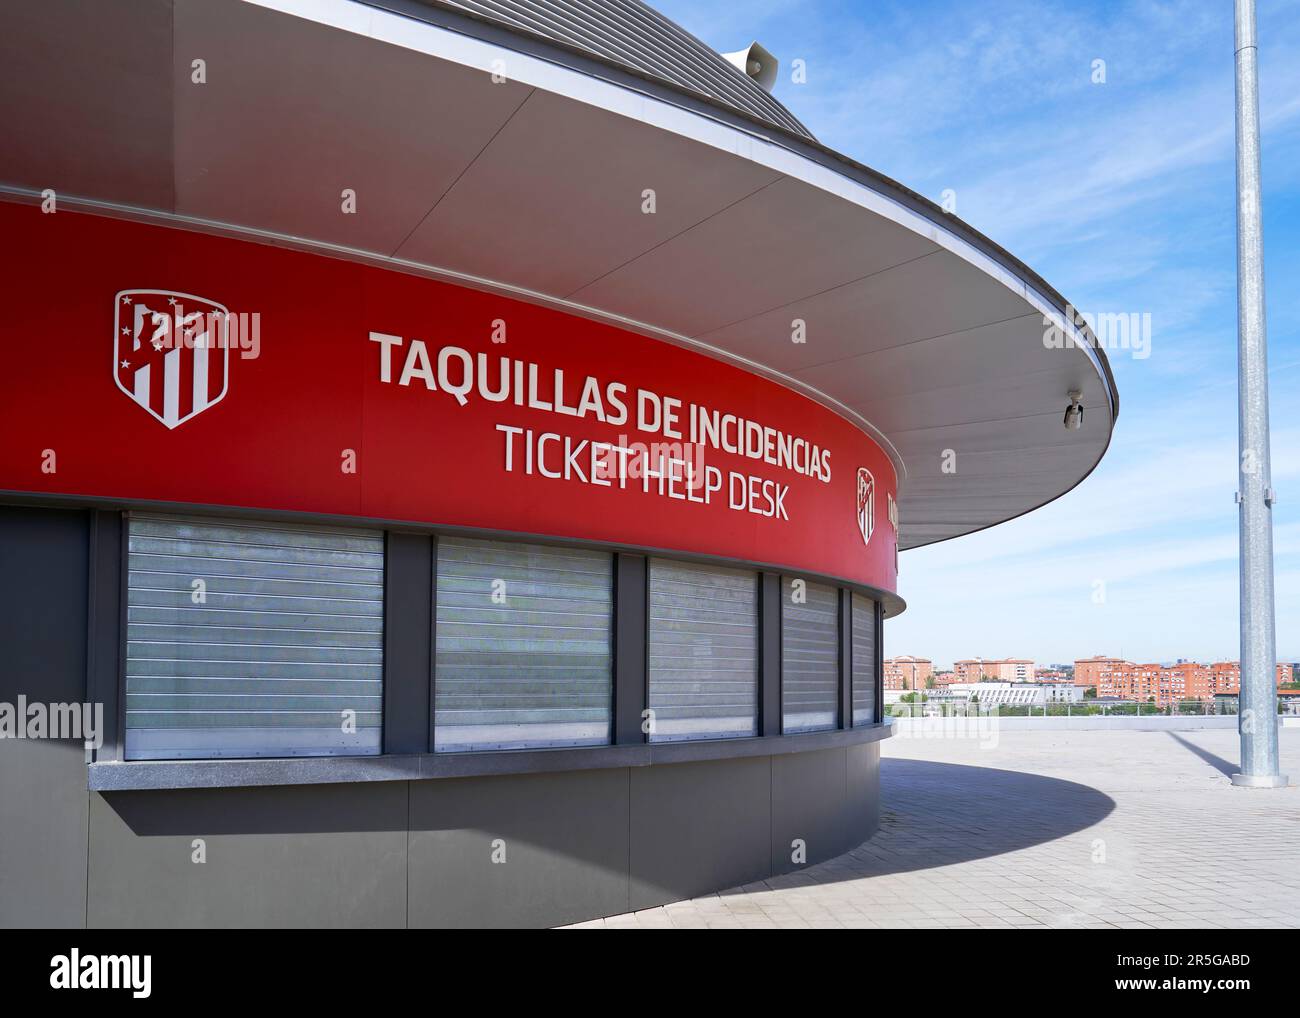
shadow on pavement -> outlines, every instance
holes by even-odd
[[[1168,733],[1173,740],[1222,773],[1229,777],[1240,770],[1239,766],[1218,756],[1182,737],[1177,734],[1171,732]]]
[[[822,866],[850,871],[832,875],[831,880],[928,869],[1012,852],[1081,832],[1103,820],[1115,807],[1115,801],[1097,789],[1070,781],[1028,773],[928,761],[884,758],[881,762],[881,824],[878,834],[851,852]]]

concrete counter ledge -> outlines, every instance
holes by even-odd
[[[663,765],[793,754],[878,742],[893,735],[892,726],[884,723],[850,729],[758,738],[476,753],[383,755],[375,757],[323,757],[210,760],[99,762],[88,765],[88,789],[97,792],[181,789],[252,787],[404,781],[512,775]]]

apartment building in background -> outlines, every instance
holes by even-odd
[[[1108,678],[1113,671],[1123,669],[1130,664],[1122,659],[1103,655],[1098,655],[1092,657],[1076,660],[1074,670],[1074,685],[1086,687],[1092,686],[1098,688],[1099,692],[1104,678]]]
[[[1171,666],[1154,663],[1141,664],[1106,656],[1076,660],[1074,684],[1078,686],[1095,687],[1099,698],[1135,699],[1165,705],[1184,699],[1211,700],[1217,695],[1236,695],[1240,689],[1240,662],[1217,662],[1209,664],[1181,660]],[[1278,663],[1276,670],[1276,684],[1280,687],[1293,681],[1294,669],[1292,663]]]
[[[933,664],[931,659],[905,655],[886,659],[883,663],[883,688],[887,690],[915,690],[927,688],[927,681],[933,677]]]
[[[1011,658],[996,659],[971,658],[954,662],[954,672],[959,682],[997,681],[1002,682],[1035,682],[1035,665],[1032,660]]]

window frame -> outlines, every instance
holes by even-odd
[[[754,738],[761,734],[762,696],[762,660],[763,628],[761,583],[763,574],[754,570],[715,563],[700,563],[668,556],[653,556],[648,560],[647,583],[647,607],[645,628],[647,652],[647,710],[654,710],[655,706],[651,699],[651,687],[656,677],[650,663],[654,619],[651,613],[653,606],[653,588],[656,562],[689,567],[702,573],[735,574],[737,579],[743,576],[750,581],[752,598],[749,607],[752,640],[752,705],[750,730],[746,732],[727,733],[715,731],[669,735],[654,738],[647,734],[647,742],[659,744],[678,742]]]
[[[844,585],[787,572],[781,574],[780,581],[782,585],[780,606],[781,654],[780,666],[781,674],[781,735],[800,735],[821,733],[843,728],[843,704],[845,693],[846,669],[844,611]],[[804,581],[806,594],[814,587],[830,593],[833,599],[829,612],[835,629],[830,642],[834,648],[834,654],[831,720],[813,727],[790,728],[786,707],[786,694],[789,690],[786,672],[786,624],[787,614],[793,606],[792,591],[785,589],[785,584]],[[810,602],[806,601],[800,608],[810,610]]]
[[[784,732],[782,657],[782,577],[791,575],[761,564],[663,549],[631,549],[612,543],[507,532],[293,512],[106,500],[90,507],[91,570],[87,682],[105,708],[105,743],[88,757],[90,787],[97,790],[255,785],[426,778],[644,764],[766,755],[840,744],[836,729]],[[384,534],[384,622],[381,751],[377,756],[316,756],[128,761],[124,759],[128,559],[128,519],[132,512],[184,515],[199,519],[236,518],[255,525],[284,522],[378,530]],[[612,743],[563,749],[489,750],[434,754],[433,747],[436,635],[432,596],[436,567],[436,540],[445,536],[521,542],[610,552],[615,562],[613,725]],[[759,595],[758,731],[751,737],[650,742],[642,729],[648,698],[648,563],[650,556],[757,573]],[[853,590],[876,602],[876,724],[838,728],[848,743],[873,742],[890,735],[883,700],[883,624],[890,592],[807,573],[807,580],[838,589],[843,597]],[[429,582],[415,581],[428,595],[417,626],[401,623],[393,599],[398,589],[414,592],[409,570],[401,583],[394,567],[399,547],[407,566],[422,559]],[[851,678],[842,660],[840,697],[851,695]],[[427,710],[402,710],[423,696],[429,701]]]
[[[557,542],[541,543],[522,538],[483,537],[463,535],[436,535],[433,541],[434,563],[430,586],[432,594],[431,617],[432,630],[428,681],[429,699],[430,751],[439,754],[458,754],[564,749],[573,750],[612,745],[615,741],[616,719],[616,686],[618,629],[618,563],[615,555],[604,549]],[[438,585],[443,571],[440,549],[448,538],[462,546],[478,544],[498,546],[511,545],[528,549],[552,549],[579,552],[593,557],[602,556],[606,559],[609,583],[609,612],[606,636],[608,640],[608,707],[603,741],[545,740],[515,745],[483,745],[473,748],[438,748],[438,663]],[[447,729],[471,726],[452,726]]]
[[[308,517],[277,517],[231,514],[224,512],[191,512],[185,507],[168,507],[157,510],[124,511],[120,515],[120,585],[118,589],[118,666],[117,701],[113,713],[117,719],[118,744],[114,748],[122,761],[134,763],[189,761],[260,761],[264,759],[278,759],[380,757],[386,752],[383,740],[386,695],[385,640],[389,602],[387,595],[387,553],[386,530],[375,524],[333,524]],[[380,609],[376,646],[342,647],[352,653],[362,654],[377,651],[380,656],[377,663],[378,681],[377,706],[366,714],[378,714],[377,732],[373,739],[357,740],[357,746],[338,745],[315,748],[308,746],[292,749],[275,746],[268,751],[238,754],[219,748],[215,751],[194,746],[171,756],[164,750],[136,750],[132,756],[129,749],[130,725],[130,703],[129,674],[131,631],[131,541],[134,535],[144,541],[192,541],[244,547],[235,539],[223,540],[219,537],[173,538],[164,534],[133,533],[133,524],[137,521],[147,525],[175,523],[189,527],[233,530],[247,529],[263,538],[273,533],[300,533],[321,536],[342,536],[378,538],[377,550],[355,550],[357,554],[379,554],[378,571],[380,578],[375,586],[378,590],[377,604]],[[269,725],[269,731],[277,735],[282,732],[329,732],[329,725]],[[295,576],[277,576],[236,575],[229,579],[272,582],[299,581]],[[267,557],[264,562],[273,568],[296,568],[304,566],[288,556],[279,559]],[[238,733],[243,725],[215,726],[206,730],[201,725],[193,730]],[[234,625],[212,625],[213,633],[221,633],[223,643],[230,633],[241,628]],[[296,598],[299,594],[251,592],[246,597]],[[327,580],[299,580],[305,582],[348,584],[356,581],[334,576]],[[247,541],[247,549],[283,547],[259,540]],[[276,662],[265,660],[268,666],[292,667],[313,662]],[[341,566],[337,563],[316,563],[319,568],[369,568],[358,566]],[[326,546],[315,549],[328,554],[338,554],[347,549]],[[269,683],[277,680],[248,674],[247,679],[256,683]],[[212,663],[235,665],[231,670],[238,671],[239,659],[232,659],[227,663],[215,658]],[[302,646],[303,650],[322,650],[328,658],[328,647],[319,649],[308,642]],[[145,610],[166,610],[166,605],[138,605]],[[263,691],[250,696],[295,696],[291,694],[270,693]],[[211,695],[243,698],[245,692]],[[194,689],[187,693],[177,690],[172,696],[195,696]],[[302,710],[311,714],[328,714],[333,710]],[[362,614],[342,617],[362,619],[374,617]],[[292,677],[291,681],[320,681],[320,676],[313,679],[300,679]],[[169,558],[185,559],[185,553],[178,552]],[[304,541],[302,550],[312,550],[312,544]],[[200,556],[194,556],[195,565],[204,561]],[[255,649],[262,645],[254,643],[243,645]],[[245,676],[230,676],[230,681],[237,681]],[[220,606],[214,606],[213,611],[228,611]],[[101,520],[95,519],[95,530],[99,529]],[[295,629],[285,628],[282,632],[295,633]],[[185,641],[178,641],[174,646],[185,646]],[[311,693],[303,693],[296,696],[316,696]],[[152,658],[143,657],[139,662],[147,662]],[[139,728],[135,731],[152,731],[148,728]],[[169,593],[184,594],[185,589]],[[236,607],[228,610],[237,612],[243,609]],[[339,694],[329,693],[324,696],[335,697]],[[195,576],[200,578],[201,572],[196,569]],[[281,648],[277,645],[269,644],[264,646]],[[138,623],[164,625],[169,623]],[[178,732],[189,731],[184,726]],[[292,649],[291,643],[282,648]],[[185,676],[178,676],[174,679],[183,680]],[[291,542],[283,546],[292,548]]]

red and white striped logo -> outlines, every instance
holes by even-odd
[[[114,378],[119,389],[171,430],[221,401],[229,389],[229,312],[223,305],[195,295],[164,290],[130,289],[115,294]]]
[[[870,471],[863,467],[858,469],[857,480],[857,517],[858,525],[864,544],[868,544],[874,529],[874,479]]]

